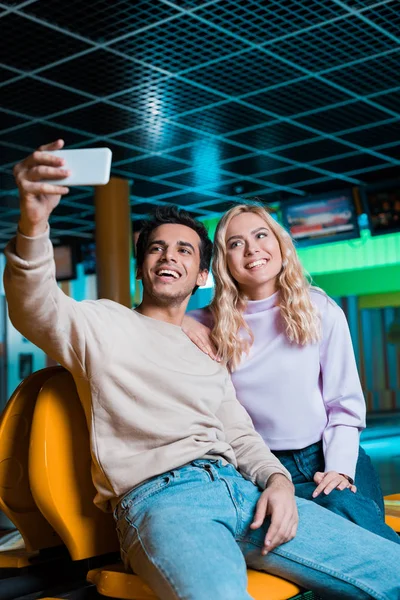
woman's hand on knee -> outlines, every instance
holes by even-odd
[[[313,479],[317,486],[312,495],[314,498],[323,493],[326,495],[330,494],[335,488],[341,491],[348,489],[354,493],[357,491],[357,487],[352,483],[346,475],[334,471],[324,472],[315,472]]]
[[[214,360],[220,361],[216,348],[211,340],[211,330],[206,326],[200,323],[191,317],[185,315],[182,324],[182,330],[197,347]]]

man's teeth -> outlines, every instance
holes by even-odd
[[[164,269],[157,272],[157,273],[159,276],[170,275],[177,279],[179,278],[179,274],[177,272],[170,270],[166,270]]]
[[[261,259],[248,264],[247,267],[248,269],[265,264],[267,263],[266,259]]]

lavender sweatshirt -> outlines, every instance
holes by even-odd
[[[259,301],[249,301],[244,316],[254,335],[254,343],[248,356],[244,356],[238,368],[231,376],[239,400],[250,415],[257,430],[272,450],[300,449],[322,440],[326,471],[333,470],[354,478],[359,446],[359,433],[365,426],[365,402],[358,375],[349,331],[345,315],[338,305],[321,291],[311,290],[311,299],[318,309],[322,320],[322,339],[320,343],[300,346],[289,342],[284,332],[277,303],[278,293]],[[188,314],[211,327],[211,315],[206,308]]]

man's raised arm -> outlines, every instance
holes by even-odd
[[[8,245],[5,252],[7,259],[7,263],[4,275],[4,283],[11,321],[22,334],[70,370],[83,370],[84,358],[84,323],[76,302],[62,293],[58,287],[55,277],[55,268],[52,245],[49,239],[49,216],[69,189],[61,185],[55,185],[41,181],[47,179],[62,179],[69,174],[63,167],[64,161],[47,151],[61,149],[65,143],[61,140],[41,147],[27,158],[15,166],[14,173],[19,190],[21,211],[17,235]]]

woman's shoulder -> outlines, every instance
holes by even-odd
[[[317,308],[320,311],[321,315],[332,313],[341,312],[341,309],[337,303],[321,289],[313,286],[310,289],[310,297],[312,302]]]

